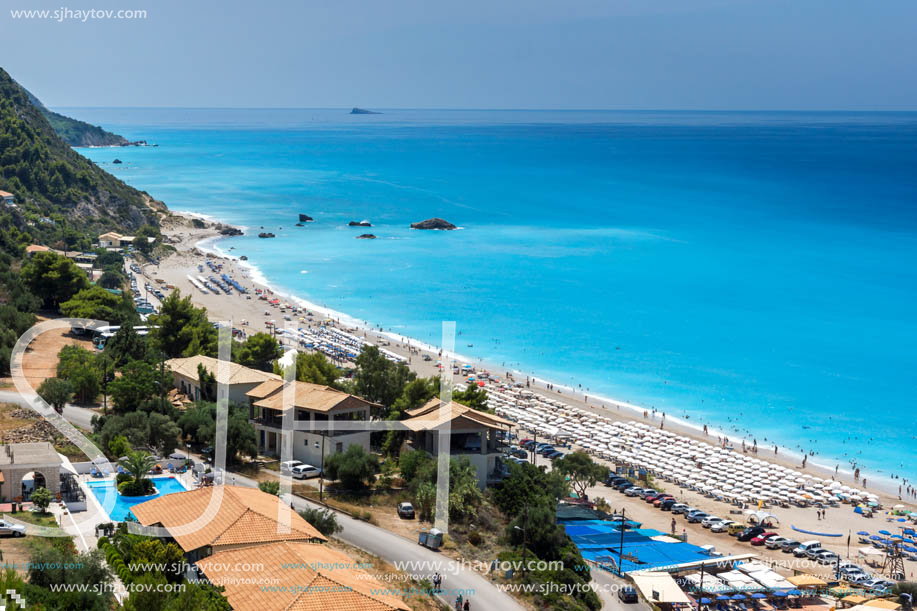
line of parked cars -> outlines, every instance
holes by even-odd
[[[659,492],[651,488],[642,488],[620,475],[612,474],[605,482],[606,486],[612,487],[630,497],[640,498],[663,511],[669,511],[677,515],[684,515],[688,523],[700,523],[702,527],[716,533],[726,533],[754,546],[762,546],[768,549],[791,553],[796,557],[809,559],[823,565],[836,567],[836,576],[865,589],[876,591],[886,591],[895,586],[894,582],[878,578],[870,574],[857,564],[841,560],[837,554],[823,548],[820,541],[814,540],[801,542],[791,538],[784,537],[766,527],[758,525],[751,526],[713,515],[683,503],[678,503],[671,495]]]
[[[523,439],[518,446],[514,446],[510,452],[512,456],[517,456],[516,450],[520,451],[524,454],[526,450],[540,455],[552,460],[564,456],[564,453],[556,449],[552,444],[548,443],[538,442],[532,439]],[[520,459],[527,458],[527,455],[523,456],[518,456]]]

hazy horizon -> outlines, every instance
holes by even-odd
[[[138,0],[131,7],[118,0],[100,0],[80,9],[146,11],[141,19],[94,18],[61,20],[22,16],[18,10],[62,10],[57,0],[10,0],[2,14],[7,53],[2,66],[50,107],[257,108],[421,108],[425,109],[910,111],[917,110],[917,80],[915,74],[917,4],[907,0],[866,3],[849,0],[694,0],[658,0],[650,5],[640,0],[584,0],[562,5],[550,0],[467,1],[458,5],[406,0],[386,4],[349,0],[330,4],[281,0],[261,8],[240,0],[185,2],[178,0]]]

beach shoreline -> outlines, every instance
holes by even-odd
[[[209,259],[218,259],[229,265],[228,274],[237,276],[244,284],[263,289],[315,314],[310,323],[329,320],[343,330],[362,336],[375,343],[388,342],[385,348],[405,357],[416,374],[427,377],[439,374],[434,362],[438,359],[439,347],[372,325],[368,322],[310,301],[289,291],[279,290],[263,275],[256,265],[221,247],[219,243],[226,237],[209,227],[199,229],[191,225],[192,218],[220,224],[220,219],[188,211],[170,211],[163,224],[163,233],[178,252],[162,260],[155,276],[177,287],[197,305],[206,307],[212,318],[248,322],[242,328],[247,332],[262,331],[260,323],[279,318],[277,325],[283,326],[282,316],[262,307],[264,303],[255,299],[240,301],[239,296],[205,295],[194,288],[186,276],[197,274],[198,265]],[[708,425],[706,435],[702,423],[691,423],[682,418],[593,393],[585,393],[568,385],[555,384],[547,379],[509,369],[515,381],[530,381],[532,390],[542,395],[616,419],[648,423],[657,426],[664,422],[664,428],[716,446],[719,438],[726,438],[739,452],[744,438]],[[802,470],[824,479],[836,479],[847,485],[859,486],[848,469],[835,469],[818,458],[809,457],[803,470],[802,463],[803,455],[779,445],[777,455],[773,454],[774,443],[758,446],[757,456],[770,462]],[[863,470],[869,489],[896,503],[901,502],[898,497],[899,481]],[[456,360],[487,370],[503,378],[508,369],[479,358],[454,352]],[[431,355],[431,361],[423,361],[423,354]],[[456,377],[454,381],[460,383],[463,379]]]

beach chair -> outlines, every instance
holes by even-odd
[[[91,477],[95,478],[100,477],[100,473],[96,470],[95,466],[91,466],[90,471],[90,473]]]
[[[167,464],[167,467],[170,473],[175,473],[175,468],[174,466],[171,462]]]
[[[118,474],[124,474],[125,472],[123,466],[119,465],[118,464],[117,470]]]

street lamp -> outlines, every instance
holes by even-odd
[[[523,577],[527,578],[527,536],[528,514],[528,505],[524,506],[523,519],[524,526],[522,527],[515,525],[513,529],[523,532]]]

